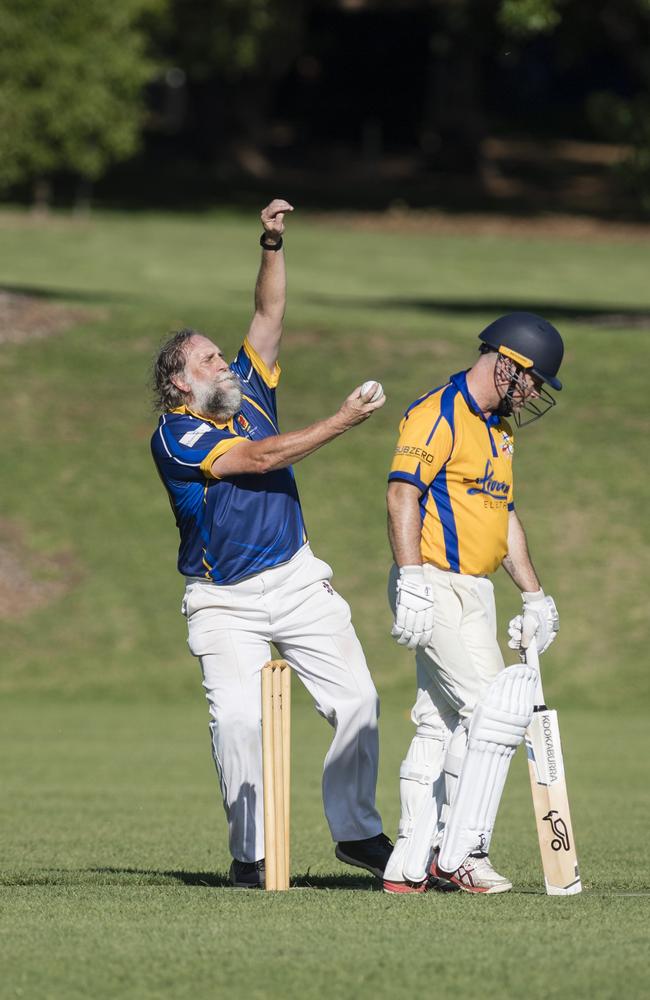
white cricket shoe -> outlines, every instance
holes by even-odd
[[[479,853],[468,856],[463,864],[454,873],[447,873],[441,870],[438,866],[439,851],[436,851],[430,869],[430,876],[443,882],[446,881],[464,891],[471,893],[477,893],[494,894],[509,891],[513,884],[495,870],[486,854]]]

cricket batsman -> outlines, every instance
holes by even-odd
[[[506,669],[497,641],[494,591],[489,576],[502,565],[521,592],[523,611],[509,623],[510,647],[524,650],[533,638],[542,654],[558,635],[559,619],[554,600],[544,592],[532,562],[522,524],[515,508],[513,480],[514,423],[518,428],[542,416],[556,402],[544,386],[563,388],[557,376],[563,356],[563,340],[551,322],[528,312],[514,312],[496,319],[480,335],[479,358],[469,370],[452,375],[446,384],[423,395],[409,406],[403,418],[389,476],[387,497],[389,536],[394,562],[388,590],[395,614],[392,632],[398,643],[416,651],[417,696],[411,715],[416,731],[400,770],[401,816],[396,844],[383,876],[386,893],[419,893],[431,888],[495,894],[511,889],[510,881],[494,869],[488,856],[494,823],[511,759],[532,717],[538,672],[524,664]]]

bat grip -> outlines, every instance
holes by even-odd
[[[536,707],[544,706],[545,704],[541,678],[539,655],[536,643],[535,637],[533,637],[530,644],[525,651],[526,663],[538,672],[538,678],[535,699],[535,703]]]

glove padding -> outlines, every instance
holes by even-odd
[[[414,649],[418,646],[425,646],[430,642],[434,624],[434,609],[433,586],[425,580],[423,566],[405,566],[400,569],[400,575],[397,582],[395,620],[390,633],[400,645],[405,645],[410,649]]]
[[[559,630],[559,617],[554,601],[551,597],[544,594],[543,589],[536,592],[522,592],[523,606],[522,614],[518,615],[511,620],[508,627],[508,632],[511,637],[507,645],[511,648],[522,651],[527,649],[534,636],[539,654],[545,652],[554,640]]]

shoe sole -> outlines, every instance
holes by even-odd
[[[353,858],[347,855],[337,847],[335,849],[335,856],[342,862],[351,866],[366,870],[374,875],[377,879],[383,879],[383,870],[377,868]]]
[[[383,880],[383,891],[389,894],[422,894],[428,891],[429,887],[426,880],[418,885],[405,882],[396,882]]]
[[[493,886],[488,888],[476,887],[471,888],[463,886],[458,883],[452,883],[458,886],[459,889],[469,894],[496,894],[509,891],[513,888],[511,884],[507,884],[503,886]]]
[[[430,873],[430,880],[437,880],[440,884],[438,888],[442,891],[450,891],[451,887],[469,894],[498,894],[512,890],[512,884],[508,882],[486,888],[484,887],[474,887],[466,886],[456,879],[448,879],[441,876],[438,872],[433,864]]]

